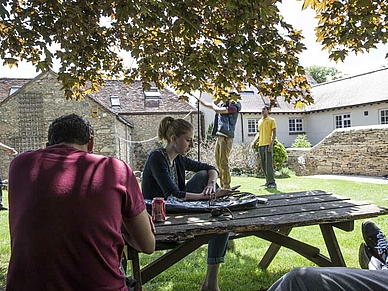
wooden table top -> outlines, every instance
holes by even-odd
[[[156,231],[156,239],[159,241],[169,241],[174,242],[208,234],[215,234],[227,232],[244,233],[265,230],[274,230],[286,227],[293,227],[324,224],[330,224],[374,217],[381,215],[388,214],[388,208],[377,206],[364,201],[357,201],[320,190],[312,190],[289,193],[283,193],[259,196],[269,199],[267,204],[258,204],[256,209],[241,211],[233,211],[233,218],[227,216],[213,217],[209,212],[203,213],[167,214],[167,220],[162,223],[155,223]]]

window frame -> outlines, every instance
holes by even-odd
[[[340,128],[347,128],[352,127],[351,120],[351,114],[349,113],[344,113],[342,114],[338,114],[334,115],[334,123],[335,129]]]
[[[302,117],[291,117],[293,118],[288,118],[288,130],[289,134],[303,134],[305,133],[304,128],[304,118]],[[293,120],[294,122],[294,130],[291,129],[292,124],[291,123]],[[298,125],[300,125],[301,129],[299,131],[298,129]],[[298,122],[299,121],[301,122]]]
[[[388,124],[388,109],[380,109],[379,112],[379,124]],[[384,118],[384,123],[383,121]],[[384,116],[383,114],[384,112]]]
[[[258,125],[259,119],[255,118],[248,118],[247,121],[247,134],[250,135],[256,135],[258,131]],[[254,131],[251,131],[252,127],[252,121],[254,124]]]

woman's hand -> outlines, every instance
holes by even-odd
[[[206,196],[215,193],[215,185],[207,185],[204,189],[202,193],[202,194]]]
[[[218,188],[215,193],[216,198],[226,196],[231,195],[235,193],[239,192],[239,191],[228,189]]]

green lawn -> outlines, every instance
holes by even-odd
[[[268,269],[264,271],[258,267],[258,263],[270,243],[255,237],[248,237],[236,240],[234,249],[228,252],[226,256],[226,263],[222,264],[220,271],[220,287],[222,291],[233,291],[237,290],[254,291],[266,288],[284,273],[297,266],[314,266],[314,264],[290,250],[282,248]],[[269,189],[259,186],[264,183],[264,179],[248,177],[233,177],[232,185],[242,184],[240,190],[260,194],[264,194],[288,192],[318,189],[349,197],[355,200],[365,200],[388,208],[388,186],[361,182],[316,179],[303,177],[293,177],[285,179],[277,179],[278,189]],[[201,248],[167,270],[148,283],[143,286],[146,291],[187,291],[199,290],[206,271],[206,246]],[[335,230],[348,267],[358,267],[358,247],[362,240],[360,228],[362,221],[356,221],[355,231],[349,233],[339,230]],[[3,210],[0,214],[0,286],[4,284],[10,253],[9,243],[8,212]],[[299,238],[321,248],[322,252],[327,255],[324,243],[317,225],[293,230],[290,235],[295,238]],[[388,217],[380,217],[373,220],[388,233]],[[163,253],[157,252],[152,255],[141,255],[141,263],[146,264]],[[5,192],[5,201],[7,193]]]

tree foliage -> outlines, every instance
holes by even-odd
[[[380,43],[387,44],[388,34],[388,23],[386,19],[388,15],[388,2],[384,0],[351,0],[347,1],[341,0],[304,0],[303,9],[310,7],[316,11],[319,23],[316,29],[317,41],[321,43],[330,54],[329,58],[336,61],[343,61],[350,52],[359,53],[369,52],[372,49],[376,48],[376,44]]]
[[[328,81],[337,79],[341,77],[341,72],[337,69],[334,67],[314,66],[310,66],[305,68],[308,74],[318,83],[323,83]]]
[[[0,7],[0,56],[7,65],[16,65],[20,59],[33,63],[40,72],[52,68],[54,58],[58,58],[60,62],[59,77],[69,98],[73,97],[80,98],[91,90],[97,90],[106,78],[122,78],[129,83],[138,78],[142,79],[146,87],[153,83],[160,87],[168,85],[181,94],[189,93],[197,90],[210,93],[221,99],[225,98],[231,90],[242,91],[245,84],[251,84],[257,87],[263,95],[273,98],[282,95],[289,101],[299,102],[303,101],[308,102],[312,101],[303,67],[299,65],[298,55],[304,48],[301,32],[286,23],[279,13],[275,0],[254,1],[242,0],[188,0],[176,1],[144,0],[132,2],[120,0],[91,1],[55,0],[2,0]],[[118,51],[128,51],[136,61],[137,66],[126,66]],[[84,92],[84,87],[89,80],[93,86]]]
[[[299,63],[298,54],[305,49],[302,34],[284,21],[276,5],[281,0],[142,0],[129,2],[122,0],[89,1],[85,0],[1,0],[0,5],[0,58],[9,66],[17,65],[20,60],[31,62],[40,72],[52,68],[54,59],[60,60],[59,77],[68,98],[78,98],[98,88],[108,78],[121,78],[128,84],[141,77],[146,89],[152,82],[159,87],[170,86],[182,95],[197,91],[207,92],[219,99],[225,99],[231,90],[241,91],[247,83],[256,86],[263,95],[273,99],[281,95],[298,105],[302,102],[312,102],[304,69]],[[360,52],[369,51],[378,42],[386,43],[388,35],[386,19],[388,8],[386,1],[360,0],[341,1],[335,0],[304,0],[303,8],[312,7],[321,21],[316,29],[318,39],[330,53],[330,59],[343,60],[350,51]],[[124,51],[129,52],[136,61],[136,66],[126,65],[120,54]]]

